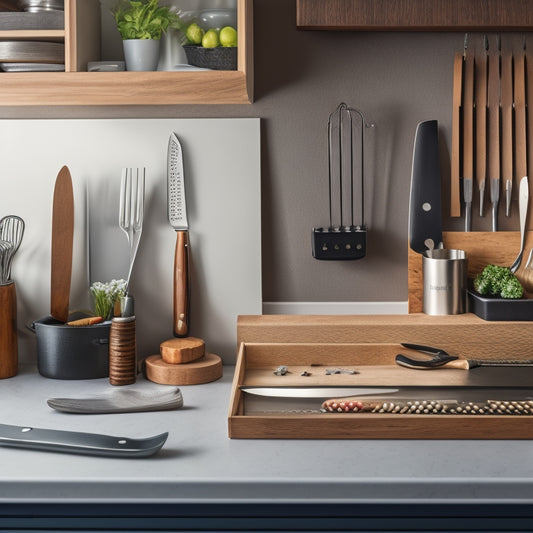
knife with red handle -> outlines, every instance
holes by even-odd
[[[171,225],[176,230],[176,243],[174,261],[173,299],[173,331],[175,337],[188,337],[190,329],[190,298],[189,267],[189,241],[184,178],[183,158],[181,145],[176,135],[172,133],[169,140],[168,151],[167,185],[168,207],[168,218]]]

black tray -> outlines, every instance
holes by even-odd
[[[473,288],[468,289],[469,311],[475,314],[481,318],[488,321],[533,321],[533,299],[525,297],[518,299],[505,299],[494,297],[480,295]]]

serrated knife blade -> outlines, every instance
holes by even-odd
[[[172,133],[169,140],[168,151],[167,172],[168,200],[167,211],[170,224],[176,230],[189,230],[187,215],[184,176],[183,154],[181,145],[175,133]]]
[[[167,208],[169,222],[176,232],[176,241],[174,261],[173,290],[173,333],[175,337],[188,337],[190,328],[190,311],[189,254],[189,239],[184,176],[183,155],[182,148],[177,136],[173,131],[169,139],[167,159]]]

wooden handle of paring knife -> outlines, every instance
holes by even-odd
[[[176,231],[176,242],[174,262],[173,307],[173,322],[174,336],[179,337],[187,337],[189,334],[189,244],[188,231]]]

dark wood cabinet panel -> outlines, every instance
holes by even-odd
[[[302,29],[325,30],[399,31],[525,31],[533,28],[533,0],[297,0],[297,28]]]

